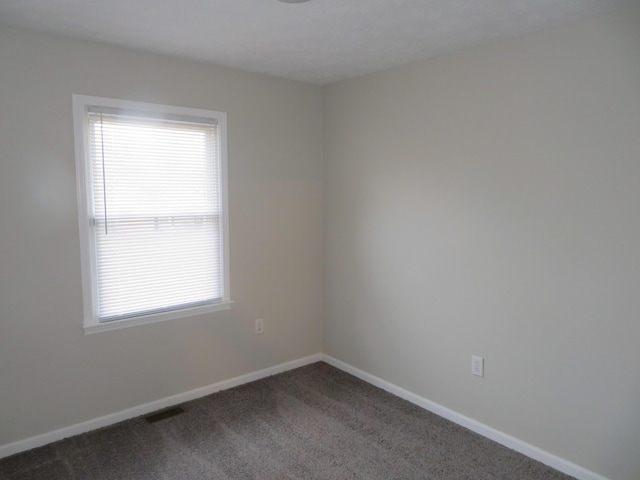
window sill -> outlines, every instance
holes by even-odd
[[[214,304],[184,309],[171,312],[165,312],[120,320],[116,320],[105,322],[85,323],[83,326],[85,334],[91,334],[133,327],[170,320],[194,316],[212,312],[230,309],[231,305],[234,301],[229,300]]]

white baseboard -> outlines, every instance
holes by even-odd
[[[609,480],[609,479],[525,442],[445,407],[350,365],[326,354],[321,355],[323,361],[364,381],[380,388],[466,428],[470,430],[553,468],[568,475],[572,476],[579,480]]]
[[[8,444],[0,445],[0,458],[2,458],[63,439],[117,423],[126,420],[189,401],[223,390],[231,388],[299,367],[323,360],[323,354],[317,354],[271,367],[182,393],[140,405],[118,412],[42,434]]]

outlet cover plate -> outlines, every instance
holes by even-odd
[[[472,355],[472,364],[471,373],[476,376],[483,377],[484,377],[484,358],[478,356]]]
[[[255,320],[255,333],[258,334],[263,333],[264,331],[264,320],[261,318]]]

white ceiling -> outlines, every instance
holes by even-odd
[[[640,0],[312,0],[307,3],[293,4],[270,0],[0,0],[0,24],[21,27],[190,58],[226,66],[319,84],[323,84],[424,59],[437,54],[478,44],[493,39],[525,33],[600,14]]]

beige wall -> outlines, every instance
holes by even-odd
[[[325,115],[327,296],[325,330],[325,353],[531,444],[615,480],[640,479],[640,138],[640,13],[637,9],[439,57],[414,65],[334,84],[325,89]],[[485,379],[470,376],[471,354],[486,357]]]
[[[0,445],[2,445],[312,354],[321,352],[323,308],[322,88],[314,86],[158,56],[9,29],[0,29]],[[76,93],[226,111],[228,115],[230,229],[232,296],[235,302],[230,311],[87,336],[83,334],[71,98]],[[253,335],[253,320],[265,318],[265,334]]]

